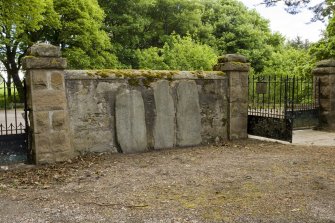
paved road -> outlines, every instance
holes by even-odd
[[[8,124],[11,123],[14,125],[15,125],[15,120],[19,125],[20,121],[23,125],[25,121],[22,114],[24,112],[23,109],[17,109],[16,114],[16,120],[15,119],[15,110],[7,110],[7,122]],[[4,110],[0,110],[0,124],[6,125],[5,124],[5,112]]]
[[[293,140],[292,144],[295,145],[304,145],[311,146],[315,145],[320,146],[334,146],[335,148],[335,133],[330,132],[318,131],[310,129],[307,129],[303,130],[297,130],[293,131]],[[279,142],[285,144],[290,144],[290,143],[282,141],[270,139],[267,138],[250,135],[249,134],[249,138],[258,139],[266,141]]]

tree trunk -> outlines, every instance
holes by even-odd
[[[13,78],[13,82],[15,86],[19,97],[18,101],[22,103],[24,102],[25,96],[24,87],[22,82],[19,77],[19,70],[17,69],[12,69],[14,70],[9,70],[7,71],[10,77]]]
[[[7,73],[7,83],[6,81],[7,89],[7,96],[10,97],[11,97],[12,94],[10,93],[12,92],[11,89],[12,83],[12,79],[8,72]]]

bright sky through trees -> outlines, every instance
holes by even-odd
[[[264,5],[260,5],[261,0],[239,0],[249,8],[256,9],[262,16],[270,21],[271,31],[278,31],[289,39],[294,39],[299,36],[310,41],[315,42],[319,40],[321,36],[322,30],[324,30],[327,25],[321,22],[316,22],[310,23],[313,13],[307,9],[303,10],[301,13],[294,15],[287,13],[284,9],[284,3],[279,3],[274,7],[265,7]],[[312,0],[311,5],[317,4],[321,0]]]

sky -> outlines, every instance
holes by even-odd
[[[263,0],[239,0],[242,2],[249,8],[254,9],[259,12],[261,16],[269,20],[271,29],[273,32],[278,31],[289,39],[294,39],[298,36],[302,37],[303,39],[307,39],[312,42],[318,41],[321,37],[321,33],[327,25],[321,22],[317,22],[309,23],[311,18],[313,17],[313,13],[307,9],[303,10],[301,13],[294,15],[287,13],[284,9],[284,3],[279,3],[274,7],[267,7],[258,4]],[[311,5],[318,3],[321,0],[312,0]]]

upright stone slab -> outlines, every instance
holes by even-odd
[[[214,70],[221,71],[227,74],[229,79],[228,84],[228,99],[229,103],[228,110],[228,136],[230,140],[237,139],[243,139],[248,137],[247,131],[248,113],[248,75],[250,68],[249,64],[244,56],[235,54],[229,54],[219,58],[218,64],[214,66]]]
[[[328,130],[335,131],[335,59],[331,59],[327,60],[324,60],[317,63],[315,68],[312,72],[315,78],[320,81],[320,93],[319,97],[321,114],[320,112],[320,119],[319,128]],[[313,89],[318,90],[319,89]]]
[[[152,85],[154,92],[155,103],[156,109],[156,114],[154,128],[154,148],[157,149],[168,148],[172,148],[175,144],[175,108],[173,99],[170,90],[169,81],[165,80],[161,80],[156,82]]]
[[[201,133],[201,118],[199,100],[198,90],[195,81],[191,80],[181,80],[177,85],[177,107],[176,111],[177,127],[176,140],[177,138],[177,146],[193,146],[198,145],[202,142]]]
[[[145,115],[144,104],[142,96],[140,91],[134,90],[123,90],[118,94],[116,95],[115,108],[116,127],[117,141],[121,148],[124,153],[130,153],[143,152],[147,150],[147,133],[145,119]]]
[[[59,47],[54,46],[47,44],[35,44],[28,51],[28,56],[23,59],[23,67],[27,72],[26,76],[28,104],[30,121],[31,143],[33,158],[36,164],[51,163],[67,160],[73,156],[73,149],[71,144],[67,103],[65,92],[64,73],[66,66],[66,60],[60,57],[61,53]]]

